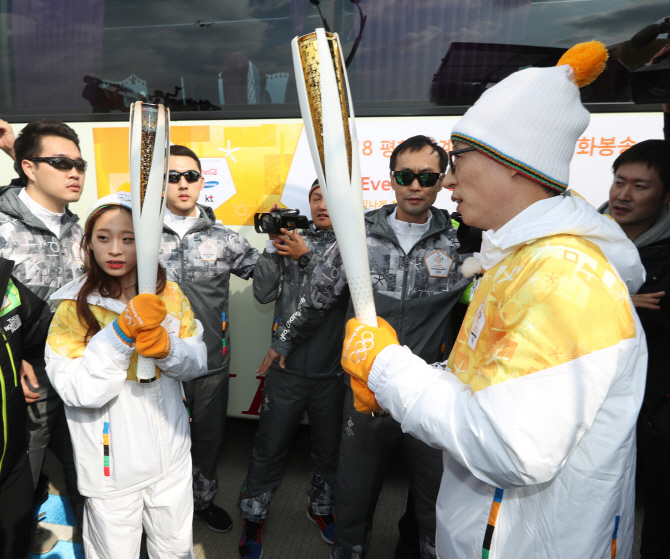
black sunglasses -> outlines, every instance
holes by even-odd
[[[431,172],[413,173],[409,171],[392,171],[392,174],[398,184],[402,186],[410,186],[415,179],[419,182],[420,186],[425,187],[431,187],[435,185],[439,179],[444,174]]]
[[[199,180],[201,175],[198,171],[190,170],[185,172],[169,171],[168,179],[170,183],[179,183],[182,176],[185,178],[188,183],[193,183]]]
[[[452,173],[455,173],[456,171],[455,163],[452,156],[476,150],[476,147],[467,147],[469,148],[464,148],[456,150],[449,151],[447,152],[448,156],[448,162],[451,169]]]
[[[64,157],[38,157],[28,159],[29,161],[36,162],[45,162],[57,169],[65,171],[70,171],[74,166],[80,172],[85,172],[88,167],[88,163],[82,159],[75,160]]]

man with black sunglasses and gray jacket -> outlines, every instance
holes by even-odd
[[[204,339],[208,353],[208,372],[206,376],[183,383],[187,405],[191,414],[191,451],[193,466],[194,515],[205,521],[212,531],[227,532],[232,526],[232,520],[226,511],[213,503],[218,487],[216,464],[223,438],[228,399],[230,352],[230,330],[228,318],[229,286],[231,273],[245,280],[250,279],[259,254],[243,236],[218,223],[211,208],[196,203],[205,183],[198,156],[186,146],[172,145],[170,149],[169,178],[164,225],[160,251],[160,259],[169,280],[177,283],[188,298],[196,318],[204,325]]]
[[[62,122],[44,119],[26,125],[14,143],[10,125],[0,121],[0,148],[16,160],[14,167],[21,177],[0,190],[0,256],[15,262],[14,273],[17,279],[46,302],[54,291],[83,274],[83,264],[80,252],[82,229],[77,223],[78,217],[67,209],[68,203],[78,201],[83,190],[87,164],[81,157],[78,137],[74,130]],[[43,357],[39,356],[24,362],[21,368],[21,381],[28,405],[27,424],[29,461],[34,485],[38,487],[37,499],[42,499],[47,489],[46,476],[40,476],[46,448],[51,448],[63,466],[65,482],[80,527],[84,504],[77,487],[73,452],[62,401],[53,388],[46,374]],[[55,537],[45,538],[50,532],[43,530],[38,532],[33,545],[34,552],[45,552],[56,543]]]
[[[461,272],[461,266],[467,255],[458,254],[457,230],[447,212],[433,207],[447,166],[447,153],[433,140],[425,136],[415,136],[398,145],[391,156],[391,179],[397,202],[366,214],[365,222],[371,275],[377,314],[396,327],[401,342],[430,362],[438,361],[450,351],[453,336],[452,311],[470,283]],[[373,515],[388,462],[396,448],[400,447],[408,465],[410,477],[410,490],[419,531],[420,554],[423,559],[435,557],[435,507],[443,469],[441,453],[402,431],[400,425],[387,414],[370,412],[365,402],[354,401],[348,377],[336,490],[335,543],[331,559],[361,559],[369,548]],[[325,312],[333,308],[347,293],[348,286],[339,250],[335,247],[316,265],[309,283],[298,292],[298,312],[278,324],[272,349],[281,355],[288,356],[316,330]],[[350,304],[347,318],[354,315]]]

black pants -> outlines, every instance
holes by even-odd
[[[641,559],[667,559],[670,548],[670,509],[668,505],[670,498],[670,435],[661,433],[641,417],[638,426],[638,476],[645,512],[641,537]]]
[[[335,485],[342,418],[342,407],[346,387],[340,377],[307,378],[273,369],[268,370],[264,391],[264,395],[252,459],[240,496],[239,505],[243,518],[256,522],[267,517],[271,497],[279,485],[296,431],[303,415],[307,411],[310,423],[311,439],[312,480],[308,497],[310,509],[316,514],[328,514],[332,509],[332,489]]]
[[[183,384],[187,405],[191,414],[191,451],[193,470],[194,507],[196,511],[204,509],[212,503],[218,489],[217,460],[223,440],[229,392],[229,374],[227,370],[223,372],[185,382]]]
[[[443,471],[443,459],[442,452],[429,446],[401,430],[400,424],[391,417],[375,417],[357,412],[354,407],[352,390],[348,388],[345,403],[343,428],[335,496],[337,505],[337,514],[335,522],[335,545],[330,558],[337,559],[349,559],[363,557],[368,550],[374,513],[388,465],[396,448],[400,446],[410,477],[410,492],[412,496],[423,556],[431,556],[435,541],[436,519],[435,508]]]
[[[30,531],[33,512],[33,495],[34,491],[30,467],[27,453],[24,453],[21,457],[4,483],[0,487],[0,559],[22,559],[27,556],[30,542]]]
[[[26,428],[28,440],[28,452],[33,485],[37,487],[47,448],[51,449],[62,466],[66,488],[79,524],[82,520],[84,501],[78,490],[74,453],[67,423],[63,401],[55,392],[49,392],[46,397],[28,405],[26,417]]]

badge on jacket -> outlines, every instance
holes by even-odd
[[[485,313],[484,309],[485,305],[485,300],[480,306],[476,312],[470,332],[468,336],[468,341],[467,343],[471,350],[475,350],[478,341],[486,321]]]
[[[449,257],[446,253],[441,250],[435,250],[424,258],[424,262],[431,277],[447,277],[450,271],[450,269],[453,263],[453,259]]]
[[[203,261],[214,262],[217,260],[219,251],[220,250],[219,246],[209,239],[205,239],[197,248],[200,257]]]
[[[181,321],[179,319],[168,313],[161,325],[166,329],[169,334],[179,335],[181,325]]]

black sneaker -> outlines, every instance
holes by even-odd
[[[53,550],[53,549],[59,541],[57,536],[50,530],[41,525],[40,521],[44,519],[46,513],[42,513],[38,518],[34,519],[31,529],[31,534],[29,550],[30,554],[41,555],[48,553]]]
[[[239,551],[241,559],[262,559],[263,551],[261,540],[261,534],[265,520],[261,520],[257,523],[246,520],[243,520],[244,528],[239,545]]]
[[[233,524],[232,520],[226,511],[222,508],[217,506],[212,503],[204,509],[199,511],[194,511],[194,515],[204,521],[209,529],[218,532],[227,532],[232,528]]]

